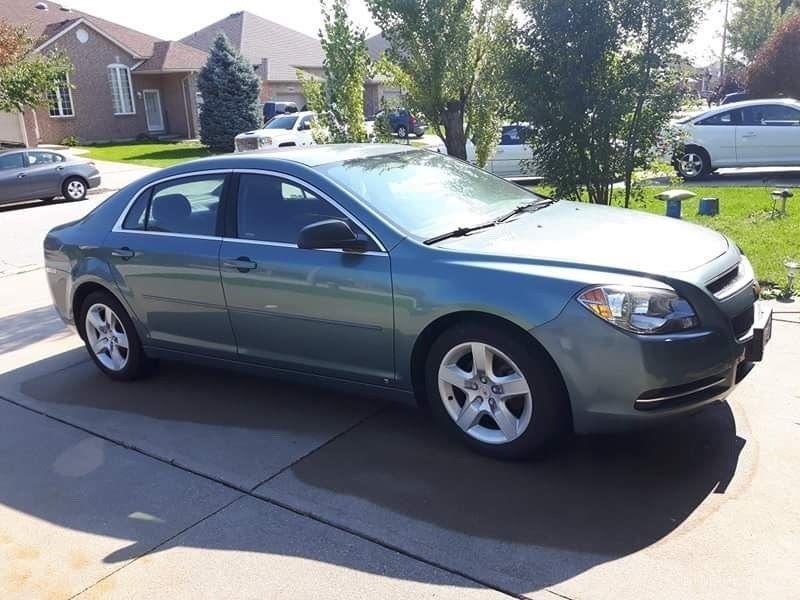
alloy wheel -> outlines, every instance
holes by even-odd
[[[109,370],[117,372],[123,370],[128,363],[129,353],[129,340],[122,322],[110,307],[101,303],[96,303],[91,306],[86,314],[85,331],[90,348],[100,363]]]
[[[532,394],[528,382],[519,367],[507,356],[493,346],[480,342],[467,342],[455,346],[442,359],[438,374],[438,384],[440,397],[450,417],[469,436],[481,442],[491,444],[505,444],[514,440],[524,433],[530,424],[533,412]]]
[[[693,178],[702,175],[704,168],[704,160],[701,155],[693,152],[688,152],[683,155],[679,162],[681,174],[689,178]]]
[[[84,184],[80,181],[76,180],[72,180],[67,184],[66,188],[66,192],[68,197],[73,200],[77,200],[83,198],[86,192]]]

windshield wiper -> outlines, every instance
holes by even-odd
[[[472,232],[490,228],[506,221],[512,217],[527,211],[534,212],[557,201],[556,199],[549,198],[520,204],[511,211],[491,221],[477,225],[468,227],[461,227],[428,239],[424,241],[424,244],[431,245],[444,240],[452,238],[465,236]]]
[[[465,236],[473,232],[493,227],[497,224],[495,220],[473,226],[467,227],[461,227],[428,239],[422,242],[427,245],[431,245],[444,240],[452,238]]]
[[[543,208],[552,204],[558,200],[548,197],[543,200],[539,200],[525,203],[519,205],[509,212],[496,219],[496,223],[504,222],[513,217],[524,212],[530,211],[535,212]]]

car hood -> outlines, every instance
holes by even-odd
[[[253,137],[259,138],[262,137],[267,137],[276,138],[289,136],[295,132],[293,130],[275,129],[259,129],[241,133],[236,136],[237,139]]]
[[[580,267],[587,266],[641,273],[660,274],[684,272],[700,267],[725,253],[730,248],[727,238],[712,230],[676,219],[658,216],[633,210],[567,201],[561,201],[534,212],[522,214],[519,218],[473,234],[440,242],[437,246],[467,252],[487,253],[498,256],[535,259],[567,264]]]

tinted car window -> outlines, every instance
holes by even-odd
[[[150,193],[144,193],[139,196],[129,211],[123,223],[123,229],[132,230],[145,230],[146,226],[147,207],[149,203]]]
[[[295,244],[303,227],[312,223],[333,218],[346,220],[345,216],[329,203],[307,190],[293,183],[272,176],[249,174],[241,174],[239,183],[237,225],[238,237],[242,239]]]
[[[28,161],[30,166],[44,164],[48,164],[64,162],[64,157],[55,153],[39,151],[28,151]]]
[[[741,114],[739,110],[735,110],[717,114],[702,120],[698,122],[698,125],[709,125],[713,126],[736,125],[741,123]]]
[[[20,168],[24,167],[23,154],[21,153],[13,153],[11,154],[0,154],[0,170]]]
[[[155,187],[146,208],[142,203],[142,195],[132,207],[123,224],[126,229],[145,229],[149,231],[184,234],[213,236],[216,232],[218,210],[223,191],[225,179],[224,175],[190,177],[165,183]]]
[[[787,106],[777,105],[761,105],[743,109],[743,120],[745,125],[782,126],[796,126],[800,124],[800,111]]]

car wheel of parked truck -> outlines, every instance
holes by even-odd
[[[544,352],[512,330],[481,322],[465,322],[446,330],[432,345],[426,364],[426,388],[431,412],[444,427],[478,452],[497,458],[520,458],[528,456],[547,445],[568,429],[568,405],[565,391],[559,375]]]

